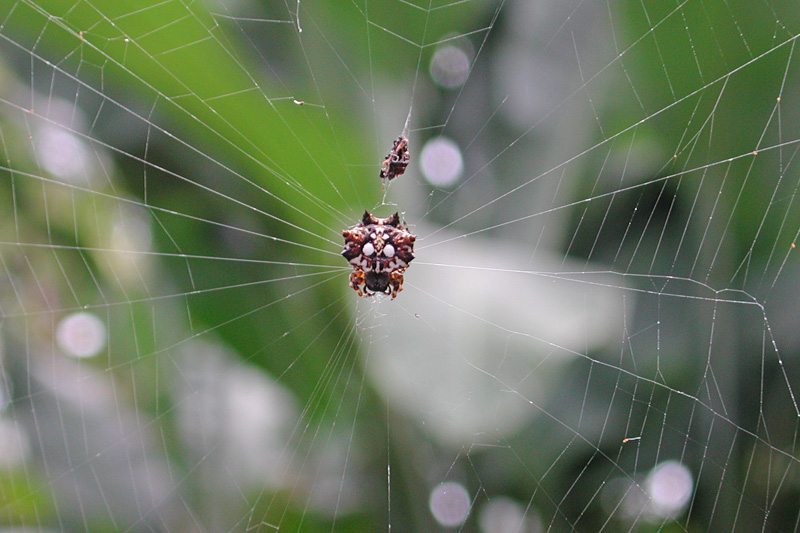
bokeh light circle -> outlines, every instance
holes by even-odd
[[[451,527],[460,525],[466,520],[469,515],[471,506],[470,497],[466,490],[460,483],[454,482],[445,482],[435,487],[431,492],[429,500],[429,506],[432,514],[439,524],[446,527]]]
[[[100,352],[106,345],[107,337],[106,328],[103,322],[93,314],[86,312],[72,314],[64,318],[58,325],[56,332],[56,341],[60,349],[67,355],[78,358],[84,358],[93,356]]]
[[[694,484],[692,474],[686,466],[676,461],[665,461],[654,468],[647,477],[645,483],[646,489],[651,499],[651,511],[658,516],[665,518],[671,518],[679,515],[688,504],[692,496]]]
[[[440,86],[447,89],[454,89],[463,85],[466,81],[469,75],[470,69],[470,59],[466,52],[457,46],[451,45],[446,45],[438,48],[431,59],[430,68],[430,74],[435,83]]]
[[[420,157],[422,174],[430,184],[439,187],[449,187],[459,180],[463,172],[464,165],[461,150],[455,142],[445,137],[437,137],[427,142],[423,148]]]

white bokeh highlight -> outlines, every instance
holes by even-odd
[[[420,166],[422,174],[431,185],[438,187],[448,187],[453,185],[461,178],[464,167],[462,152],[455,142],[445,137],[437,137],[427,142],[423,148],[420,157]]]
[[[82,183],[88,181],[93,174],[89,150],[85,144],[77,135],[53,126],[42,129],[35,138],[38,160],[46,171],[68,183]]]
[[[601,501],[606,511],[630,522],[637,522],[643,518],[650,523],[659,524],[677,519],[685,513],[694,492],[694,478],[688,466],[674,460],[669,460],[656,465],[643,479],[621,477],[610,480],[604,487],[601,497]]]
[[[446,45],[438,48],[434,54],[430,64],[430,75],[434,82],[441,87],[448,89],[454,89],[458,88],[464,84],[469,76],[470,68],[470,57],[464,50],[457,46],[453,45]]]
[[[516,533],[520,532],[537,533],[544,531],[539,517],[533,514],[528,506],[507,497],[500,496],[492,498],[481,507],[477,517],[481,533]]]
[[[645,481],[645,489],[650,497],[649,513],[657,519],[664,518],[674,518],[682,514],[692,497],[694,486],[693,476],[687,467],[678,461],[665,461],[654,468],[648,475]]]
[[[469,495],[465,488],[460,483],[454,482],[445,482],[433,488],[430,495],[429,502],[430,511],[439,524],[446,527],[453,527],[462,524],[469,516],[471,504]]]
[[[84,358],[91,357],[97,354],[106,346],[107,335],[105,324],[93,314],[86,312],[78,312],[70,315],[61,320],[57,327],[56,334],[56,341],[59,347],[66,355],[77,358]]]

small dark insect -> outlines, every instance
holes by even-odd
[[[342,254],[354,269],[349,278],[351,288],[355,290],[359,296],[366,297],[379,293],[390,294],[393,300],[402,289],[403,275],[410,262],[414,259],[413,248],[416,237],[409,232],[407,224],[400,222],[398,213],[386,218],[378,218],[365,210],[362,220],[355,226],[342,232],[345,244]]]
[[[382,164],[382,168],[380,172],[380,178],[391,180],[398,176],[402,175],[408,165],[410,158],[410,154],[408,148],[408,139],[401,134],[397,140],[393,141],[393,147]]]

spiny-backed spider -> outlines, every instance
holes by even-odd
[[[355,270],[350,275],[350,287],[354,289],[359,296],[371,296],[377,293],[391,294],[393,300],[402,289],[404,271],[414,258],[413,249],[416,236],[411,234],[406,223],[400,221],[398,212],[387,218],[378,218],[365,210],[362,220],[351,229],[343,230],[345,244],[342,254]]]

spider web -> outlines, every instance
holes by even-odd
[[[428,531],[440,528],[485,532],[598,530],[797,531],[800,527],[798,276],[798,111],[797,9],[782,2],[477,2],[473,1],[385,2],[145,2],[12,0],[0,7],[0,206],[0,317],[0,525],[5,528],[63,531]],[[356,224],[366,209],[384,218],[397,210],[416,236],[415,256],[398,297],[359,298],[349,287],[341,231]],[[378,178],[380,164],[400,133],[409,138],[411,161],[405,174],[386,184]]]

